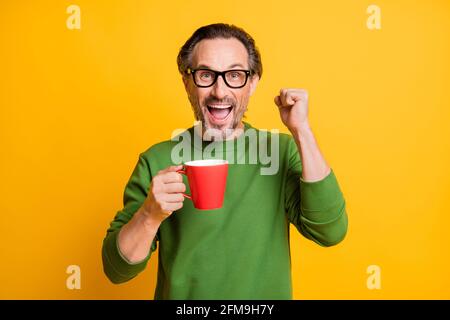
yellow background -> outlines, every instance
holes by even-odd
[[[197,27],[214,22],[232,23],[242,27],[254,37],[262,55],[264,75],[250,103],[246,121],[259,128],[286,130],[281,123],[273,98],[281,87],[307,88],[310,94],[310,121],[324,155],[334,169],[346,198],[350,222],[348,236],[338,247],[322,248],[292,232],[292,268],[295,299],[387,299],[450,298],[450,172],[449,168],[450,108],[450,3],[446,1],[260,1],[46,1],[11,1],[0,3],[0,298],[17,299],[152,299],[155,288],[157,253],[139,278],[119,286],[109,283],[101,269],[101,244],[110,221],[122,205],[123,190],[140,153],[156,142],[168,139],[174,129],[192,126],[193,117],[176,65],[177,51]],[[81,7],[81,30],[68,30],[66,9],[72,3]],[[72,264],[81,266],[81,290],[68,290],[66,268]],[[381,8],[381,30],[368,30],[366,8],[373,3]],[[368,265],[378,265],[381,269],[381,290],[369,290],[366,285]]]

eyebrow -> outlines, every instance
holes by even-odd
[[[235,63],[233,64],[229,66],[228,65],[228,69],[234,68],[237,67],[245,68],[242,64],[238,63]],[[201,64],[196,67],[198,68],[204,68],[213,70],[214,69],[209,66],[205,64]]]

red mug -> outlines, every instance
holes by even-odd
[[[183,169],[176,171],[187,176],[191,193],[191,195],[183,194],[183,196],[192,200],[195,208],[203,210],[208,210],[217,209],[222,207],[225,193],[228,170],[228,162],[225,160],[216,160],[211,159],[207,160],[198,160],[186,162]]]

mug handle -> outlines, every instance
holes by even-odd
[[[184,197],[192,200],[192,197],[191,196],[184,193],[181,194],[184,196]],[[185,170],[178,170],[176,172],[181,174],[186,175],[186,174]],[[184,169],[184,167],[182,168]]]

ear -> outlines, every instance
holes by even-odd
[[[185,91],[187,95],[190,102],[192,102],[191,98],[191,92],[192,88],[190,87],[191,85],[189,81],[189,78],[185,76],[182,76],[182,80],[184,85]]]
[[[182,80],[184,84],[186,91],[188,90],[188,79],[187,77],[183,75],[182,78]]]
[[[259,82],[259,76],[255,74],[254,76],[250,78],[250,95],[251,97],[256,89],[257,85]]]

